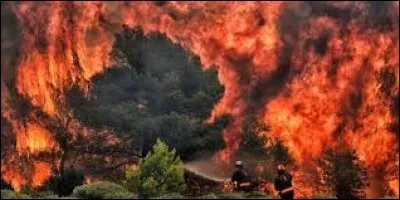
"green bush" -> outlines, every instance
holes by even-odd
[[[222,193],[218,195],[220,197],[218,198],[225,199],[244,199],[246,198],[244,193],[236,192],[233,192],[229,193]]]
[[[388,196],[381,198],[382,199],[400,199],[398,197],[392,196]]]
[[[33,189],[33,187],[29,185],[25,185],[21,190],[19,193],[20,194],[26,195],[32,198],[37,199],[47,199],[58,198],[58,195],[50,191],[40,191]]]
[[[217,197],[214,193],[210,193],[212,194],[209,194],[201,196],[195,197],[195,199],[218,199],[218,195]]]
[[[28,195],[31,197],[37,199],[49,199],[58,198],[60,197],[52,192],[34,192],[36,193],[32,193],[32,195]]]
[[[233,192],[231,193],[224,193],[217,195],[222,199],[274,199],[274,197],[268,195],[262,192],[253,192],[247,193],[237,192]]]
[[[153,199],[188,199],[181,194],[177,193],[172,193],[170,194],[165,194],[155,198]]]
[[[140,159],[139,163],[136,169],[128,169],[126,172],[126,179],[125,183],[129,190],[137,191],[142,198],[148,198],[160,196],[172,193],[180,193],[184,191],[186,187],[184,177],[184,171],[183,164],[180,159],[180,158],[175,155],[175,150],[170,151],[167,145],[159,140],[157,142],[153,147],[152,152],[149,152],[144,159]]]
[[[52,197],[50,196],[45,199],[79,199],[79,198],[71,196],[59,197],[55,196],[57,197]]]
[[[135,199],[136,197],[134,194],[126,190],[123,186],[113,183],[105,181],[101,181],[103,182],[99,182],[92,184],[84,185],[76,187],[73,192],[73,196],[74,196],[78,198],[91,199]]]
[[[37,197],[34,198],[36,199],[59,199],[60,197],[58,195],[54,194],[52,195]]]
[[[21,193],[16,193],[10,190],[1,190],[1,199],[30,199],[32,198],[28,195]]]
[[[267,194],[263,192],[257,191],[253,192],[247,193],[245,195],[246,198],[253,199],[274,199],[274,197]]]
[[[43,197],[39,198],[36,199],[78,199],[77,197],[69,196],[60,197],[57,195],[52,195]]]

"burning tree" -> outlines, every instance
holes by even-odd
[[[140,26],[145,34],[159,32],[199,57],[205,69],[215,67],[218,71],[218,78],[225,88],[223,96],[214,107],[209,121],[213,122],[219,116],[226,113],[232,115],[232,121],[223,131],[226,147],[220,155],[225,159],[239,149],[242,134],[240,127],[245,117],[252,113],[270,125],[272,135],[279,137],[284,136],[296,162],[303,163],[311,158],[318,158],[325,148],[334,146],[340,136],[373,167],[395,162],[392,155],[398,152],[398,130],[386,128],[391,125],[398,128],[398,112],[392,112],[391,105],[392,99],[398,97],[399,86],[399,2],[168,2],[164,3],[142,2],[68,2],[7,2],[11,9],[1,9],[12,11],[17,19],[21,34],[8,30],[12,35],[20,35],[19,44],[5,49],[20,49],[18,56],[8,56],[17,60],[15,68],[3,65],[3,55],[2,51],[2,72],[12,71],[5,76],[15,76],[15,80],[8,81],[17,88],[17,94],[26,98],[32,106],[36,107],[56,119],[61,112],[57,107],[57,99],[61,98],[65,88],[77,83],[84,90],[92,77],[109,67],[109,53],[112,47],[114,32],[120,30],[121,24],[126,24],[130,27]],[[2,114],[12,125],[12,132],[16,137],[16,148],[7,148],[7,155],[48,150],[50,134],[40,122],[31,120],[29,109],[24,110],[25,116],[9,117],[9,113],[19,109],[13,105],[4,112],[3,100],[10,97],[2,96]],[[13,179],[15,183],[20,182],[22,175],[15,170],[25,171],[25,161],[2,155],[2,172],[7,175],[4,179]],[[390,69],[382,77],[385,83],[375,74]],[[398,192],[398,179],[391,187]],[[385,88],[385,95],[378,95],[380,88]],[[5,20],[5,29],[10,27],[11,21]],[[298,170],[304,172],[306,168],[302,167]],[[5,42],[2,36],[2,49]],[[58,91],[62,95],[54,95]]]
[[[56,152],[56,158],[58,165],[54,167],[55,175],[53,179],[55,186],[54,190],[61,196],[69,195],[72,191],[73,187],[82,182],[80,172],[73,169],[76,168],[82,170],[86,175],[90,174],[96,176],[107,172],[108,179],[118,179],[122,177],[121,167],[127,164],[136,162],[139,155],[137,148],[133,148],[129,145],[132,138],[126,137],[118,137],[111,130],[104,128],[98,130],[87,128],[77,121],[68,107],[69,106],[63,106],[58,109],[63,109],[62,116],[54,120],[41,120],[48,122],[47,127],[51,131],[60,148]],[[65,187],[71,189],[63,189]],[[75,89],[75,92],[80,91]]]
[[[325,151],[321,158],[319,162],[322,170],[322,178],[321,183],[325,186],[327,190],[334,193],[338,198],[343,199],[365,198],[366,194],[364,189],[369,185],[368,181],[367,170],[363,163],[360,160],[355,150],[349,149],[330,149]]]
[[[264,145],[271,139],[269,138],[268,138],[266,134],[269,130],[269,129],[268,125],[264,123],[259,121],[253,116],[251,116],[243,123],[242,130],[243,133],[241,147],[239,148],[243,149],[248,150],[254,153],[267,155],[266,149],[264,147]]]

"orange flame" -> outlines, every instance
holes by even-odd
[[[37,187],[37,186],[41,186],[44,181],[46,181],[51,174],[51,167],[48,163],[44,162],[39,162],[39,161],[34,163],[34,168],[32,180],[32,186]]]
[[[140,26],[146,34],[159,32],[199,56],[205,68],[217,67],[219,82],[225,87],[224,95],[214,108],[208,121],[212,122],[224,113],[231,114],[233,119],[223,133],[227,148],[216,154],[218,159],[228,162],[241,143],[241,124],[248,114],[256,115],[271,127],[270,135],[282,138],[287,144],[299,167],[298,172],[303,174],[304,168],[312,159],[318,158],[326,147],[332,147],[343,141],[357,150],[363,160],[374,168],[396,161],[395,157],[398,150],[398,136],[389,127],[399,121],[392,111],[393,98],[398,96],[399,75],[398,64],[399,51],[398,2],[383,4],[381,12],[368,2],[329,2],[323,3],[289,2],[100,2],[25,2],[12,4],[13,9],[19,19],[22,30],[22,50],[16,73],[16,87],[19,94],[29,100],[31,104],[54,118],[59,117],[59,105],[64,103],[64,91],[76,83],[87,92],[90,78],[110,66],[108,56],[113,40],[112,35],[123,23],[133,26]],[[33,152],[45,151],[56,146],[48,130],[32,122],[15,122],[14,131],[17,136],[17,150]],[[16,180],[23,179],[8,172]],[[389,182],[391,187],[397,183]],[[19,121],[8,117],[10,121]]]
[[[4,178],[4,180],[8,182],[13,186],[14,190],[19,191],[21,190],[21,186],[25,185],[27,182],[25,177],[24,177],[20,174],[14,170],[10,169],[3,169],[3,167],[2,166],[2,171]]]
[[[32,123],[28,123],[26,127],[21,130],[20,131],[17,136],[16,147],[17,151],[22,152],[24,152],[35,153],[52,149],[56,146],[55,142],[51,135],[51,133],[47,130],[41,127],[40,125]]]

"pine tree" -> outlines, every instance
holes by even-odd
[[[367,170],[364,165],[360,160],[355,150],[344,148],[346,149],[340,149],[334,150],[332,149],[326,150],[319,161],[320,166],[322,170],[322,178],[321,183],[329,192],[333,192],[339,199],[352,199],[365,198],[366,194],[364,189],[368,186]]]
[[[170,151],[167,145],[159,140],[157,142],[153,147],[153,150],[147,154],[145,158],[141,159],[136,169],[128,169],[126,172],[126,180],[125,184],[132,190],[136,190],[142,198],[147,198],[164,195],[170,193],[180,193],[184,191],[186,187],[184,177],[184,171],[183,164],[180,159],[180,158],[175,155],[175,150]]]

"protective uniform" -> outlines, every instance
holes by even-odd
[[[246,172],[244,172],[242,163],[241,161],[237,161],[235,166],[235,170],[233,174],[231,180],[233,184],[234,182],[234,187],[235,191],[247,191],[245,192],[251,191],[251,182],[248,180],[249,178]]]
[[[275,188],[282,199],[293,199],[294,197],[294,191],[292,187],[292,175],[291,175],[284,169],[283,165],[279,165],[278,168],[278,174],[276,178],[275,179],[275,185],[274,183]]]

